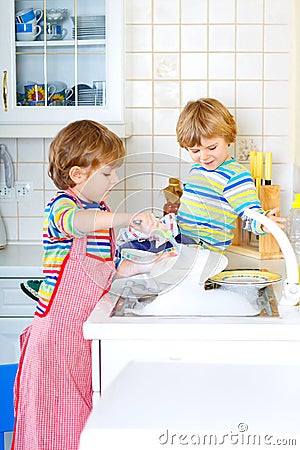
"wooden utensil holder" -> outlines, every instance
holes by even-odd
[[[242,222],[240,218],[237,218],[233,241],[228,251],[235,253],[260,259],[276,259],[283,258],[283,256],[279,246],[275,238],[269,233],[263,236],[259,236],[242,229]],[[263,210],[269,210],[280,206],[280,187],[277,185],[261,185],[259,196]],[[251,240],[257,236],[258,244],[256,247],[251,244]]]

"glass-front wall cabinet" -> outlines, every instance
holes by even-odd
[[[1,52],[2,79],[2,92],[1,123],[19,122],[54,123],[87,118],[95,119],[99,121],[123,121],[123,90],[122,60],[123,56],[123,9],[121,0],[17,0],[9,3],[13,5],[6,23],[2,17],[2,30],[9,25],[11,45],[3,46]]]

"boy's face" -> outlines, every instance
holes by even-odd
[[[228,153],[228,142],[222,137],[215,137],[210,138],[202,137],[201,140],[201,144],[187,149],[191,157],[194,162],[200,164],[204,168],[208,170],[214,170],[218,167],[225,161],[230,159],[230,155]]]
[[[86,177],[85,181],[76,187],[80,192],[80,198],[81,198],[89,202],[100,202],[105,200],[113,187],[119,180],[117,175],[116,170],[109,165],[106,165],[94,171]]]

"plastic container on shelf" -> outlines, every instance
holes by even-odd
[[[300,281],[300,195],[299,193],[295,195],[295,199],[292,203],[292,207],[289,212],[288,218],[287,229],[287,234],[295,252],[298,264],[299,274],[299,283]]]
[[[169,185],[165,188],[163,190],[166,199],[166,203],[164,205],[164,215],[171,213],[177,214],[178,209],[180,205],[180,196],[181,198],[183,192],[180,180],[176,178],[169,178]]]

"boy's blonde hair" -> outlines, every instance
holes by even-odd
[[[122,164],[125,153],[124,147],[120,138],[106,127],[98,123],[91,120],[80,120],[70,124],[61,130],[51,143],[49,153],[49,168],[48,173],[51,178],[58,189],[64,190],[75,186],[75,184],[69,176],[70,169],[74,166],[78,166],[84,168],[90,168],[91,172],[96,169],[106,164],[110,164],[114,167],[118,167]]]
[[[227,108],[222,103],[215,99],[211,98],[200,98],[198,101],[189,101],[180,114],[176,129],[178,143],[183,148],[189,148],[197,145],[201,145],[201,137],[209,138],[216,137],[223,137],[226,141],[229,144],[235,141],[237,132],[236,125],[234,118]]]

